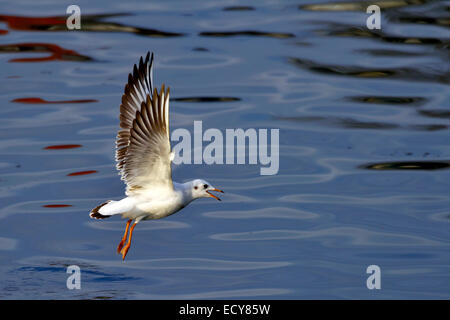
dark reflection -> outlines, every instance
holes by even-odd
[[[422,53],[410,52],[397,50],[389,49],[359,49],[361,50],[356,50],[354,51],[369,54],[374,56],[391,57],[412,57],[423,56],[426,54]]]
[[[9,62],[34,62],[57,61],[57,60],[64,61],[91,61],[92,58],[80,54],[75,51],[62,48],[57,45],[48,43],[18,43],[14,44],[0,45],[0,53],[35,52],[47,52],[51,55],[46,57],[30,58],[22,58],[10,59]]]
[[[231,6],[223,8],[223,11],[250,11],[255,10],[255,8],[250,6]]]
[[[450,117],[450,111],[448,110],[420,110],[418,111],[420,115],[433,118],[440,118],[449,119]]]
[[[398,22],[412,24],[423,24],[436,25],[446,27],[450,26],[450,19],[447,17],[442,17],[436,18],[432,17],[416,16],[413,15],[409,16],[398,17]]]
[[[374,163],[365,164],[358,167],[360,168],[374,170],[432,170],[445,169],[450,167],[450,161],[400,161],[396,162]]]
[[[276,120],[280,120],[298,122],[308,122],[321,124],[327,126],[332,126],[345,128],[350,129],[371,129],[386,130],[399,129],[419,131],[431,131],[444,130],[448,129],[448,125],[434,124],[423,124],[406,125],[404,126],[392,123],[383,122],[367,121],[362,121],[354,119],[348,118],[329,117],[319,116],[292,116],[290,117],[275,117]]]
[[[86,170],[88,171],[83,171],[75,172],[67,174],[67,176],[75,176],[86,175],[96,173],[98,172],[95,170]]]
[[[117,32],[132,33],[145,36],[156,37],[172,37],[183,36],[182,33],[169,32],[153,29],[135,27],[122,24],[102,21],[105,18],[127,16],[130,14],[118,13],[115,14],[82,15],[82,28],[78,32],[82,31],[87,32]],[[10,29],[16,30],[37,31],[47,31],[51,32],[56,31],[68,31],[67,29],[66,22],[67,16],[39,17],[0,15],[0,21],[6,23]]]
[[[293,116],[291,117],[276,117],[275,120],[280,120],[298,122],[310,122],[323,124],[327,126],[335,126],[353,129],[396,129],[400,127],[395,124],[386,123],[378,122],[365,122],[347,118],[326,117],[320,116]]]
[[[408,126],[409,129],[419,131],[436,131],[449,129],[447,125],[439,124],[415,124],[417,125],[412,125]]]
[[[71,100],[60,100],[50,101],[46,100],[36,97],[32,97],[28,98],[20,98],[12,100],[11,102],[27,104],[72,104],[85,103],[89,103],[98,102],[98,100],[92,99]]]
[[[448,16],[448,5],[441,1],[429,0],[413,0],[407,1],[399,0],[387,1],[383,1],[367,2],[369,1],[351,3],[347,2],[315,4],[300,6],[299,8],[303,10],[322,11],[365,11],[368,6],[372,4],[379,5],[383,13],[384,20],[392,24],[398,23],[401,24],[431,25],[448,28],[450,25],[450,20]],[[440,54],[446,59],[448,59],[448,50],[450,43],[448,38],[437,37],[432,33],[422,33],[422,36],[399,36],[398,34],[392,35],[386,33],[386,29],[376,30],[368,30],[365,26],[361,27],[356,27],[352,25],[340,23],[331,23],[324,21],[321,26],[326,25],[326,29],[316,30],[321,34],[331,36],[358,37],[372,38],[389,43],[395,43],[434,46],[437,50],[436,54]],[[366,49],[365,52],[374,55],[405,56],[412,56],[416,54],[395,50],[371,49]],[[416,6],[423,5],[420,9],[420,14],[417,10],[413,11],[409,10],[411,6]],[[425,5],[432,3],[434,5]]]
[[[202,52],[206,52],[210,51],[206,48],[202,47],[196,47],[191,50],[193,51]]]
[[[401,105],[416,106],[423,105],[428,99],[421,97],[403,97],[381,96],[354,96],[352,97],[348,97],[349,100],[362,103],[375,104],[390,104]]]
[[[268,32],[264,32],[248,30],[249,31],[235,31],[225,32],[227,31],[219,32],[202,32],[199,34],[200,36],[221,37],[245,36],[264,37],[279,38],[281,39],[286,38],[290,38],[295,37],[295,35],[291,33],[284,33]]]
[[[184,102],[228,102],[238,101],[242,100],[240,98],[232,97],[183,97],[179,98],[175,98],[171,100],[173,101]]]
[[[380,0],[378,1],[344,2],[334,2],[315,4],[311,4],[301,5],[298,7],[300,10],[319,11],[362,11],[366,12],[367,7],[370,5],[376,5],[380,7],[380,9],[391,9],[404,7],[412,5],[418,5],[427,3],[432,1],[428,0]]]
[[[347,119],[335,119],[333,120],[336,124],[345,128],[356,129],[395,129],[399,127],[398,125],[389,123],[375,122],[360,121],[358,120],[346,118]]]
[[[70,149],[82,147],[82,145],[74,144],[68,144],[66,145],[54,145],[45,147],[44,149],[49,150],[55,150],[66,149]]]
[[[418,67],[414,68],[406,67],[386,69],[369,68],[358,66],[344,66],[325,64],[304,59],[290,58],[287,61],[297,67],[314,72],[328,75],[345,76],[349,76],[361,78],[379,78],[402,79],[406,79],[412,81],[430,81],[443,83],[447,84],[450,83],[450,72],[444,68],[440,70],[431,70],[427,68],[421,71]]]
[[[391,36],[386,34],[379,30],[369,30],[363,27],[353,27],[344,25],[334,24],[330,24],[328,29],[321,32],[327,35],[332,36],[357,37],[362,37],[373,38],[384,41],[384,42],[400,44],[412,44],[435,45],[440,45],[444,48],[449,42],[436,38],[426,37],[413,37]]]

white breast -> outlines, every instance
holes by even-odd
[[[135,209],[129,213],[133,216],[143,216],[143,220],[152,219],[159,219],[172,214],[180,210],[188,203],[184,195],[183,190],[176,188],[172,190],[143,190],[137,195],[133,196],[135,199]]]

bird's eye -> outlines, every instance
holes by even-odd
[[[198,186],[195,186],[194,189],[197,190],[198,188]]]
[[[204,189],[207,189],[208,187],[208,185],[206,184],[204,184]]]

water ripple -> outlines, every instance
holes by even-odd
[[[406,234],[400,234],[388,232],[380,232],[370,231],[366,229],[354,227],[335,227],[310,231],[288,230],[261,230],[248,232],[234,233],[225,233],[215,234],[209,237],[214,240],[237,241],[256,241],[279,240],[290,240],[311,239],[321,242],[324,246],[333,247],[360,246],[385,246],[389,247],[404,246],[434,246],[443,245],[443,243],[417,236]]]
[[[78,264],[82,269],[85,266],[98,266],[102,268],[108,268],[154,270],[172,270],[176,269],[189,270],[222,271],[258,270],[285,267],[291,265],[291,262],[279,261],[272,261],[268,262],[260,261],[256,262],[246,261],[239,261],[223,260],[200,258],[177,258],[155,259],[128,260],[126,264],[119,260],[103,260],[81,259],[70,257],[54,257],[36,256],[23,259],[19,263],[29,265],[51,265],[53,261],[65,261],[62,265]]]
[[[222,299],[226,298],[231,299],[249,297],[260,297],[271,296],[286,295],[292,293],[292,290],[288,289],[278,288],[253,288],[251,289],[221,290],[219,291],[209,291],[192,293],[164,295],[165,294],[148,294],[138,293],[136,296],[137,299],[160,299],[164,300],[171,299],[185,300],[198,299]]]
[[[223,211],[215,211],[202,214],[207,217],[226,219],[259,219],[264,218],[287,219],[313,219],[318,217],[319,215],[314,213],[297,209],[282,207],[269,207],[260,209],[252,210],[246,209],[248,210]]]
[[[0,237],[0,250],[6,250],[10,251],[11,250],[15,250],[17,246],[18,241],[17,240],[12,238]]]

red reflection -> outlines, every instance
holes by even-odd
[[[50,204],[48,205],[43,205],[43,207],[50,208],[57,208],[68,207],[72,207],[72,205],[62,204]]]
[[[66,20],[61,17],[26,17],[16,16],[0,15],[0,20],[6,23],[10,29],[21,30],[40,30],[39,26],[60,25],[66,25]]]
[[[74,144],[68,144],[66,145],[58,145],[48,146],[43,149],[45,149],[49,150],[66,149],[77,148],[82,147],[82,145]]]
[[[21,103],[28,104],[60,104],[81,103],[87,103],[98,102],[98,100],[92,99],[72,100],[62,100],[50,101],[46,100],[36,97],[31,97],[29,98],[20,98],[12,100],[11,102]]]
[[[9,62],[35,62],[54,61],[58,60],[63,61],[83,61],[92,60],[89,57],[81,55],[75,51],[71,50],[65,49],[57,45],[48,43],[18,43],[14,44],[0,45],[0,52],[9,52],[13,53],[20,52],[48,52],[52,54],[46,57],[32,58],[18,58],[9,60]]]
[[[180,33],[166,32],[154,29],[148,29],[135,27],[112,22],[104,22],[103,19],[114,17],[126,16],[129,14],[123,13],[112,13],[108,14],[83,15],[83,26],[82,31],[95,32],[129,32],[146,36],[159,37],[165,37],[184,36]],[[38,31],[42,32],[46,31],[50,32],[67,31],[66,20],[68,16],[36,17],[16,16],[6,15],[0,15],[0,22],[6,23],[11,30],[30,31]]]
[[[4,35],[9,33],[8,30],[6,30],[0,29],[0,35]]]
[[[87,171],[74,172],[72,173],[66,175],[68,176],[74,176],[85,175],[94,173],[98,172],[95,170],[89,170]]]

